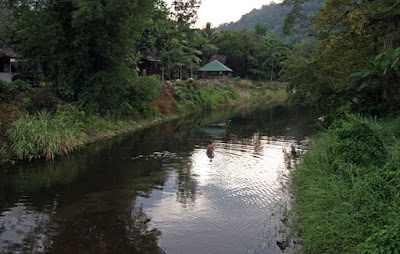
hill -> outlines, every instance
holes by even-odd
[[[303,20],[298,20],[296,26],[296,31],[289,35],[283,35],[282,29],[285,17],[291,10],[293,8],[290,6],[273,3],[268,5],[264,5],[261,9],[253,9],[251,12],[244,15],[242,17],[239,21],[227,23],[221,25],[216,29],[221,30],[231,29],[239,31],[245,29],[250,30],[254,30],[255,24],[260,23],[266,25],[269,32],[273,31],[280,37],[284,40],[294,42],[299,42],[304,39],[310,39],[309,31],[310,31],[311,19]],[[304,9],[303,13],[306,15],[313,15],[317,14],[318,8],[324,4],[327,0],[314,0],[316,1],[309,2],[304,5]]]

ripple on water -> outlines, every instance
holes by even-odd
[[[199,147],[193,153],[189,161],[190,167],[188,180],[196,182],[196,201],[189,206],[173,202],[165,202],[159,203],[157,208],[153,207],[146,212],[156,214],[154,224],[164,233],[160,240],[160,246],[167,252],[178,253],[195,253],[198,248],[197,253],[227,253],[244,253],[243,247],[255,240],[248,234],[255,231],[260,232],[263,226],[260,218],[266,218],[271,209],[280,198],[279,193],[280,183],[276,180],[283,174],[279,171],[285,169],[282,148],[287,147],[290,141],[279,139],[271,140],[260,138],[259,142],[225,143],[215,141],[215,157],[211,160],[206,156],[204,148]],[[163,218],[159,217],[160,211],[169,211],[170,215]],[[177,166],[170,162],[166,162],[164,167],[171,168]],[[170,191],[174,193],[176,187],[171,186]]]

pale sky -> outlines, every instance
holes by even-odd
[[[267,5],[272,2],[279,3],[283,1],[279,0],[217,0],[202,0],[202,4],[198,11],[198,20],[196,24],[196,28],[203,28],[207,22],[211,22],[214,28],[215,27],[223,23],[228,23],[232,21],[238,21],[244,14],[248,13],[252,10],[261,8],[263,5]],[[165,0],[170,5],[174,0]]]

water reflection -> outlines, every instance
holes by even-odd
[[[214,112],[205,112],[159,125],[133,134],[95,144],[67,158],[60,159],[52,163],[37,162],[2,170],[0,180],[0,253],[11,253],[180,253],[243,253],[249,250],[259,253],[281,253],[273,239],[282,226],[277,210],[286,203],[284,185],[297,158],[296,154],[304,151],[304,143],[312,131],[303,113],[282,108],[243,107]],[[204,151],[211,140],[215,146],[215,155],[211,161]],[[232,120],[232,125],[224,125],[228,118]]]

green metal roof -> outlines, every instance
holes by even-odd
[[[226,72],[232,72],[232,69],[224,65],[217,60],[214,60],[214,61],[206,65],[199,69],[199,71],[204,71],[204,72],[208,71],[221,72],[219,71]]]

